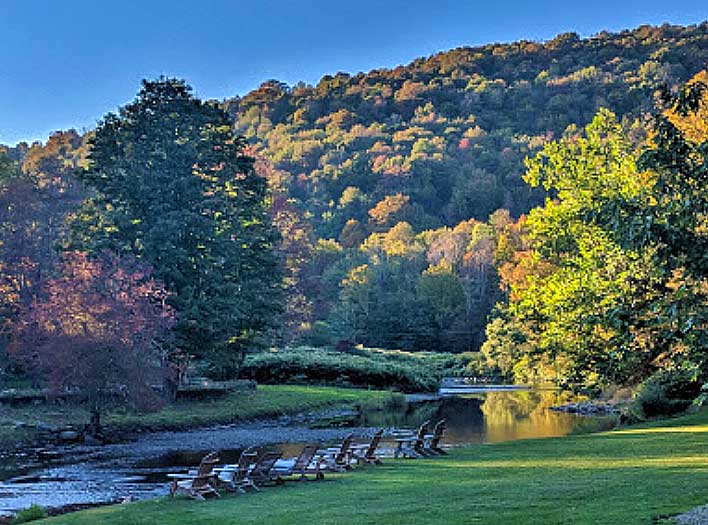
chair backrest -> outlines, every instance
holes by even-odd
[[[427,434],[430,422],[431,421],[427,420],[422,423],[418,430],[416,437],[416,442],[415,440],[414,448],[418,449],[423,447],[426,433]]]
[[[349,435],[345,437],[341,444],[340,449],[335,456],[335,463],[339,464],[344,462],[351,446],[354,437],[353,434],[349,434]]]
[[[219,461],[218,455],[215,451],[203,457],[198,468],[197,473],[198,477],[206,476],[212,473],[214,467]]]
[[[250,447],[244,450],[243,450],[239,457],[238,464],[238,469],[248,469],[252,465],[256,463],[258,458],[259,452],[258,447]]]
[[[249,447],[240,454],[236,469],[233,474],[234,481],[243,479],[247,474],[253,465],[257,464],[260,452],[257,447]]]
[[[223,481],[230,482],[237,482],[243,480],[248,473],[252,465],[257,462],[259,451],[256,447],[250,447],[243,450],[239,457],[238,462],[234,465],[222,470],[219,476]]]
[[[440,441],[444,434],[446,427],[446,420],[442,419],[434,426],[433,436],[429,445],[433,448],[437,447]]]
[[[373,458],[383,436],[384,429],[381,429],[375,433],[365,453],[365,458]]]
[[[281,457],[282,453],[271,452],[267,452],[263,454],[254,467],[253,471],[261,475],[267,475],[274,466],[277,461]]]
[[[294,471],[299,472],[306,470],[312,461],[316,454],[319,446],[312,445],[308,445],[303,448],[301,453],[297,459],[293,468]]]
[[[197,470],[196,476],[192,479],[192,486],[195,488],[202,487],[208,484],[210,476],[213,474],[213,468],[220,461],[217,452],[213,452],[203,457]]]

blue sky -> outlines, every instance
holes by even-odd
[[[613,0],[573,1],[468,0],[450,1],[350,0],[346,2],[319,0],[277,1],[205,0],[2,0],[0,8],[0,143],[12,144],[21,140],[45,139],[52,130],[71,128],[91,128],[102,115],[133,99],[142,78],[163,74],[186,78],[201,98],[222,98],[244,93],[273,77],[291,84],[301,80],[312,84],[325,74],[343,71],[354,73],[380,67],[390,67],[449,48],[522,39],[546,40],[561,32],[576,31],[585,37],[603,30],[619,30],[647,23],[693,24],[708,19],[708,1]]]

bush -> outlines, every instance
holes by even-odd
[[[27,508],[20,511],[15,517],[12,522],[14,524],[18,524],[25,523],[41,519],[48,517],[46,510],[41,505],[33,504]]]
[[[677,414],[689,408],[693,401],[701,393],[701,382],[695,380],[687,372],[679,371],[659,371],[642,383],[630,408],[630,413],[640,419],[646,419]]]
[[[356,347],[342,351],[331,349],[299,347],[271,351],[248,355],[241,370],[241,376],[262,383],[311,383],[345,385],[392,389],[409,392],[433,391],[438,388],[442,377],[446,375],[455,375],[464,370],[465,362],[464,358],[447,354],[425,353],[412,353],[371,349]]]
[[[328,323],[321,321],[315,321],[309,331],[303,334],[300,341],[305,345],[317,347],[326,346],[331,344],[333,338],[331,329]]]

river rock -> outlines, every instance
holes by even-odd
[[[83,440],[84,444],[92,446],[98,446],[103,444],[103,442],[94,436],[89,434],[85,435]]]
[[[64,430],[59,433],[59,440],[66,442],[74,442],[79,440],[80,435],[77,431],[73,430]]]
[[[549,409],[553,411],[590,416],[602,416],[619,413],[619,409],[617,405],[613,403],[603,402],[582,402],[578,403],[570,403],[549,407]]]
[[[53,433],[58,432],[59,429],[55,426],[51,425],[41,422],[40,422],[35,425],[36,429],[40,431],[49,432]]]

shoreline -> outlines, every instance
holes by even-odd
[[[79,433],[86,422],[76,418],[76,410],[48,405],[40,407],[47,413],[66,415],[68,420],[64,425],[47,423],[42,420],[44,413],[40,410],[35,422],[13,421],[13,413],[1,424],[16,425],[0,437],[0,458],[25,454],[34,454],[70,446],[105,446],[124,443],[157,433],[190,431],[223,425],[236,425],[295,416],[302,414],[355,407],[383,407],[405,401],[404,395],[389,391],[334,387],[290,385],[260,385],[252,392],[239,392],[213,399],[202,401],[185,402],[169,405],[157,412],[148,414],[116,413],[107,415],[103,428],[105,442],[89,438],[88,443],[76,439],[62,442],[59,436],[62,430]],[[26,412],[33,412],[35,406]]]
[[[683,416],[607,432],[456,448],[450,455],[431,459],[386,461],[383,467],[361,468],[326,483],[294,483],[286,489],[274,489],[247,495],[226,496],[205,502],[159,499],[69,513],[45,522],[66,525],[87,525],[95,523],[114,525],[152,521],[172,525],[196,524],[194,512],[207,513],[213,525],[228,525],[237,514],[240,523],[254,525],[262,522],[295,525],[306,515],[314,523],[356,516],[361,520],[384,525],[405,522],[415,512],[420,523],[439,523],[442,518],[451,525],[461,525],[475,521],[483,523],[577,523],[582,524],[647,523],[658,518],[675,517],[705,502],[704,494],[694,488],[708,485],[708,463],[703,452],[708,426],[708,410]],[[370,497],[372,484],[386,505],[386,513],[382,514],[379,506],[361,506],[362,499]],[[446,501],[445,510],[430,507],[430,501]],[[559,501],[573,501],[572,509]],[[506,503],[510,498],[516,503],[512,507]]]

